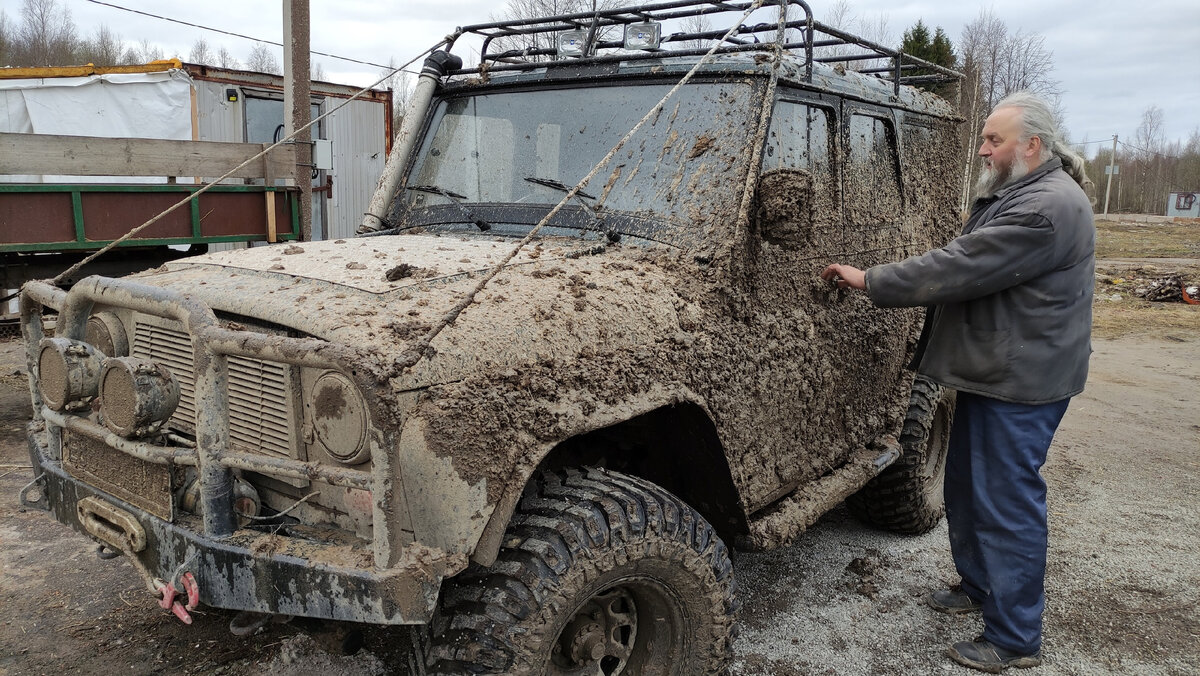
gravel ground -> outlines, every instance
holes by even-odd
[[[1096,342],[1088,390],[1072,402],[1043,471],[1049,485],[1050,537],[1043,665],[1022,674],[1200,674],[1200,514],[1200,401],[1183,395],[1200,391],[1200,342],[1187,335],[1158,339],[1135,338]],[[975,637],[983,628],[978,615],[951,617],[929,610],[922,599],[930,590],[958,581],[948,552],[945,521],[930,533],[912,539],[866,530],[839,507],[785,550],[741,556],[736,565],[745,601],[736,672],[742,674],[854,674],[967,672],[942,655],[950,643]]]

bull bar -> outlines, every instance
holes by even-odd
[[[245,452],[230,447],[226,359],[235,356],[338,371],[353,381],[365,397],[373,420],[390,420],[369,369],[352,366],[358,354],[352,347],[316,339],[262,334],[223,328],[210,307],[190,295],[131,281],[92,276],[65,292],[44,282],[28,282],[21,291],[21,321],[34,415],[28,433],[32,466],[44,496],[33,504],[51,512],[59,521],[112,547],[79,515],[78,503],[89,498],[102,500],[129,515],[144,529],[145,546],[138,551],[117,545],[141,571],[165,578],[187,565],[199,582],[202,602],[215,607],[383,624],[428,623],[436,603],[441,580],[465,567],[465,556],[448,555],[405,540],[396,524],[403,496],[399,474],[391,460],[399,425],[379,425],[381,437],[371,444],[371,467],[367,471]],[[41,313],[46,306],[59,312],[56,335],[82,341],[87,320],[97,302],[180,321],[192,342],[196,387],[195,445],[164,445],[119,437],[90,419],[44,407],[38,383],[38,345],[45,334]],[[280,550],[280,536],[238,528],[232,499],[234,469],[370,490],[372,497],[372,543],[369,563],[348,562],[345,547],[306,542],[302,552]],[[62,430],[91,439],[146,462],[197,468],[201,516],[181,515],[169,522],[76,479],[62,468]]]

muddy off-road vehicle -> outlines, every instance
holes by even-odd
[[[35,414],[28,436],[37,478],[21,496],[133,563],[164,606],[184,618],[196,605],[363,623],[426,626],[429,673],[692,674],[722,671],[730,657],[738,604],[729,550],[780,547],[841,501],[870,524],[905,532],[926,532],[940,519],[945,438],[953,400],[905,368],[920,334],[921,310],[884,310],[817,277],[834,260],[863,266],[900,259],[946,242],[958,228],[950,142],[958,121],[949,103],[910,84],[948,82],[956,75],[817,23],[800,2],[748,12],[751,2],[673,2],[460,29],[483,42],[479,68],[464,69],[447,47],[428,58],[383,188],[383,206],[353,239],[251,248],[186,259],[125,279],[90,277],[66,291],[35,281],[22,290],[22,314]],[[681,19],[700,16],[717,28],[671,34]],[[43,326],[50,310],[58,314],[53,338]]]

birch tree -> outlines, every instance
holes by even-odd
[[[282,74],[278,59],[275,56],[272,50],[266,45],[262,43],[256,43],[252,49],[246,63],[246,68],[251,71],[275,74]]]
[[[209,65],[214,62],[214,57],[207,41],[203,37],[199,37],[193,44],[189,53],[189,61],[196,64]]]

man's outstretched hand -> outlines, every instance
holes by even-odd
[[[839,288],[850,288],[862,290],[865,289],[865,272],[852,266],[840,264],[831,264],[824,269],[820,275],[822,279],[829,281],[836,281]]]

